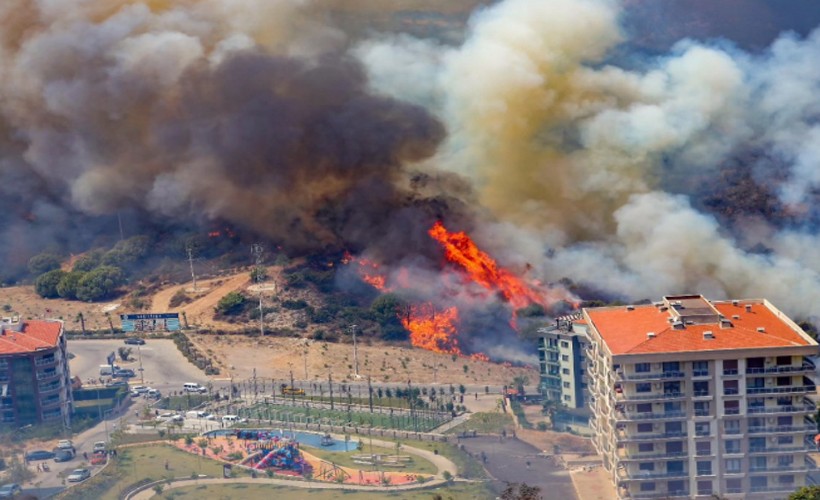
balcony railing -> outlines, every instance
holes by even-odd
[[[763,414],[786,413],[793,413],[814,412],[816,409],[814,405],[800,405],[796,406],[792,405],[784,405],[786,406],[768,407],[750,407],[746,410],[748,414]]]
[[[738,395],[739,393],[739,388],[735,387],[726,388],[725,386],[724,391],[723,390],[724,395]]]
[[[791,432],[816,432],[817,428],[816,425],[786,425],[782,426],[753,427],[749,427],[748,432],[751,434],[770,433]]]
[[[694,411],[694,415],[697,417],[711,416],[711,413],[709,409],[696,409]]]
[[[674,459],[689,456],[688,452],[684,451],[679,452],[663,453],[640,454],[638,453],[628,453],[619,456],[620,460],[626,461],[627,460],[653,460]]]
[[[627,375],[620,371],[616,373],[616,378],[621,379],[619,380],[634,381],[672,379],[681,379],[686,377],[685,373],[681,371],[670,371],[658,373],[636,373]]]
[[[735,376],[739,375],[739,370],[737,369],[724,369],[723,371],[723,375],[726,376]]]
[[[57,362],[56,357],[52,356],[52,357],[41,358],[35,359],[35,366],[44,366],[51,365]]]
[[[688,490],[680,490],[667,492],[662,491],[652,492],[638,492],[629,494],[628,498],[637,499],[663,499],[683,497],[689,497]]]
[[[689,472],[683,471],[659,472],[630,472],[621,468],[618,472],[621,479],[638,480],[647,480],[663,478],[672,478],[687,477]]]
[[[616,420],[646,420],[667,419],[682,418],[686,417],[686,411],[667,411],[669,412],[649,413],[623,412],[616,412]]]
[[[800,366],[777,366],[761,368],[746,368],[746,374],[768,374],[789,373],[810,372],[814,372],[815,368],[812,364],[804,362],[804,364]]]
[[[791,464],[789,465],[785,465],[769,466],[759,467],[751,466],[749,470],[750,473],[766,473],[789,472],[802,472],[806,471],[810,468],[805,464],[801,465],[797,464]]]
[[[39,387],[39,391],[41,395],[42,394],[58,390],[62,387],[59,381],[55,382],[49,383],[48,384],[44,384]]]
[[[659,399],[663,400],[668,399],[676,399],[685,397],[684,393],[680,392],[659,393],[647,394],[633,394],[627,395],[623,393],[616,393],[616,400],[627,401],[642,401]]]
[[[748,387],[746,393],[749,394],[781,394],[814,392],[816,390],[816,386],[811,385],[799,386],[766,387],[759,388],[755,387]]]
[[[782,447],[774,446],[770,447],[766,446],[760,447],[754,446],[749,447],[749,454],[757,454],[780,453],[790,453],[810,451],[814,451],[815,448],[812,446],[786,446]]]
[[[710,373],[708,369],[704,370],[693,370],[692,374],[694,378],[695,377],[705,377],[710,375]]]
[[[56,371],[44,372],[37,372],[36,379],[38,380],[42,380],[56,377],[60,375],[60,373],[55,370]]]
[[[784,485],[764,486],[751,486],[749,491],[753,493],[779,492],[786,492],[790,493],[794,491],[796,486],[792,484],[782,484]]]
[[[647,433],[619,433],[616,438],[617,441],[643,441],[659,439],[666,439],[687,437],[687,433],[683,431],[679,431],[677,432]]]

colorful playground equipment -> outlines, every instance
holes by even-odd
[[[267,435],[248,446],[248,452],[251,453],[248,462],[254,469],[259,470],[273,468],[295,472],[299,474],[303,474],[308,466],[301,455],[298,442],[292,439],[281,437],[277,435]]]

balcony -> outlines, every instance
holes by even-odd
[[[747,431],[751,434],[774,433],[786,433],[809,432],[817,432],[817,425],[785,425],[783,426],[751,427]]]
[[[55,364],[57,360],[55,356],[51,356],[47,357],[39,358],[35,359],[35,366],[49,366]]]
[[[55,370],[53,371],[37,372],[36,377],[37,380],[45,380],[54,378],[60,376],[60,373]]]
[[[688,490],[679,490],[681,491],[662,492],[664,491],[650,492],[641,492],[631,493],[625,498],[638,499],[657,499],[680,498],[688,498],[689,496]]]
[[[657,373],[638,373],[626,375],[620,371],[616,373],[616,379],[620,380],[631,381],[659,380],[678,379],[686,378],[686,374],[681,371],[672,371]]]
[[[658,393],[640,394],[631,394],[627,395],[622,392],[615,392],[615,399],[620,402],[637,401],[663,400],[680,399],[685,399],[685,394],[681,392]]]
[[[615,440],[621,442],[638,441],[647,441],[665,439],[673,439],[686,437],[687,433],[684,431],[680,431],[676,432],[645,433],[636,433],[638,432],[631,433],[619,432]]]
[[[796,386],[766,387],[759,388],[753,387],[748,387],[746,393],[749,394],[785,394],[808,393],[816,391],[816,386],[812,385],[800,385]]]
[[[59,406],[61,403],[59,396],[58,398],[46,399],[42,399],[40,403],[42,408],[50,408],[55,406]]]
[[[682,457],[687,457],[690,455],[685,450],[680,452],[662,453],[651,453],[647,454],[633,453],[619,453],[619,460],[624,461],[660,460],[667,460],[678,459]]]
[[[750,407],[746,410],[748,414],[766,414],[789,413],[810,413],[816,410],[814,405],[805,404],[796,406],[790,405],[771,407]]]
[[[815,450],[814,446],[807,446],[785,446],[781,447],[775,446],[753,447],[749,447],[749,454],[767,454],[788,453],[790,454],[795,453],[806,452]]]
[[[723,369],[722,373],[724,377],[732,377],[739,376],[739,370],[737,369]]]
[[[706,417],[711,416],[711,413],[709,409],[695,409],[693,414],[697,417]]]
[[[708,369],[704,370],[693,370],[692,375],[694,377],[709,377],[710,373]]]
[[[620,480],[628,480],[637,481],[658,479],[687,477],[689,473],[685,471],[649,472],[630,472],[624,469],[619,469],[618,473]]]
[[[43,395],[50,392],[59,391],[61,388],[61,383],[58,381],[52,383],[44,384],[39,387],[39,394]]]
[[[766,486],[751,486],[749,491],[752,493],[772,493],[776,492],[785,493],[792,493],[798,487],[793,484],[782,484],[784,485]]]
[[[805,472],[810,468],[806,465],[792,464],[790,465],[776,465],[761,467],[757,467],[753,466],[749,468],[749,473],[752,474],[780,473],[787,472]]]
[[[616,412],[616,421],[649,420],[672,419],[686,418],[686,411],[667,411],[669,412],[647,413],[625,412]]]
[[[814,364],[809,362],[805,362],[800,366],[773,366],[762,368],[746,368],[746,374],[771,374],[794,373],[800,373],[805,372],[812,373],[816,370]]]

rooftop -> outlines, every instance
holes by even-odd
[[[62,323],[54,320],[30,320],[17,323],[0,323],[0,356],[34,352],[39,349],[56,347],[62,332]]]
[[[585,309],[585,314],[613,355],[642,354],[742,349],[790,347],[818,345],[811,338],[781,312],[767,301],[758,299],[710,302],[698,295],[664,297],[664,301],[653,304]]]

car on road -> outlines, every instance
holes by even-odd
[[[190,392],[203,394],[208,392],[207,388],[196,383],[189,382],[182,385],[185,392]]]
[[[54,453],[55,453],[54,462],[64,462],[72,460],[75,456],[75,453],[73,449],[67,449],[55,448]]]
[[[107,444],[103,441],[99,441],[94,443],[93,448],[93,452],[95,453],[100,451],[105,452],[107,448]]]
[[[116,378],[128,378],[135,377],[135,373],[133,370],[129,369],[119,369],[114,372],[112,376]]]
[[[12,498],[17,495],[22,494],[22,489],[19,484],[15,483],[11,483],[0,486],[0,498]]]
[[[66,479],[70,482],[80,482],[91,477],[91,474],[89,470],[84,468],[80,468],[72,471],[70,475]]]
[[[126,344],[133,345],[145,345],[145,340],[140,338],[135,337],[131,337],[124,340],[125,345]]]
[[[132,387],[132,391],[134,391],[141,394],[147,392],[150,388],[146,386],[141,385],[137,385]]]
[[[35,461],[52,459],[55,457],[55,453],[49,451],[43,450],[35,450],[28,452],[25,456],[26,460],[31,461]]]
[[[73,450],[74,448],[73,442],[70,440],[59,440],[57,444],[57,448],[62,449],[69,449]]]
[[[145,397],[149,398],[160,399],[161,397],[161,391],[160,391],[156,389],[150,389],[146,392]]]

